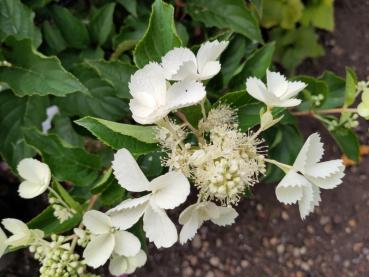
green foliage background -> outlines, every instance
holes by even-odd
[[[64,200],[76,199],[82,206],[93,193],[100,193],[99,205],[112,206],[127,196],[108,170],[114,150],[126,147],[137,157],[145,173],[151,178],[159,175],[163,170],[160,164],[161,153],[157,147],[152,126],[138,126],[132,121],[128,106],[129,97],[128,82],[131,74],[150,61],[158,61],[170,48],[185,46],[195,50],[206,40],[230,40],[230,45],[221,57],[222,71],[207,84],[208,106],[215,105],[221,101],[238,108],[240,127],[245,131],[259,124],[259,114],[262,104],[249,96],[245,90],[245,79],[250,76],[264,77],[267,68],[274,68],[273,61],[278,62],[290,72],[307,57],[315,57],[323,54],[323,48],[318,44],[315,28],[333,30],[333,0],[255,0],[246,2],[242,0],[199,0],[177,1],[115,0],[76,1],[62,0],[0,0],[0,153],[15,175],[17,163],[23,158],[38,155],[48,164],[57,180],[71,184],[71,189],[63,191]],[[328,71],[318,78],[307,76],[294,76],[309,84],[302,96],[304,101],[300,111],[347,106],[351,104],[357,80],[353,72],[349,69],[344,79]],[[284,119],[265,134],[271,157],[285,163],[292,163],[303,142],[295,117],[288,110],[277,110],[278,115],[284,114]],[[62,225],[58,224],[49,207],[30,222],[30,227],[44,229],[46,233],[67,231],[80,222],[80,213]],[[341,124],[331,133],[344,153],[354,160],[359,160],[358,139],[354,131],[343,126],[345,119],[341,118]],[[41,133],[41,124],[46,118],[46,107],[57,104],[59,111],[48,134]],[[191,107],[182,110],[195,125],[200,118],[199,107]],[[270,166],[265,181],[273,182],[281,179],[281,172]],[[322,94],[324,98],[319,105],[314,104],[312,96]],[[333,118],[323,117],[319,119],[325,124]]]

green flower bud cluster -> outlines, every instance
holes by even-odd
[[[95,276],[85,273],[86,267],[85,263],[79,260],[80,256],[72,251],[71,247],[69,243],[65,243],[65,237],[53,234],[51,237],[52,242],[43,241],[38,245],[32,245],[29,250],[34,253],[34,257],[41,263],[40,272],[40,277],[77,277],[81,276],[85,277],[90,276]]]
[[[319,94],[317,95],[312,95],[311,98],[312,103],[313,101],[314,106],[320,106],[323,100],[324,100],[324,96],[323,94]]]

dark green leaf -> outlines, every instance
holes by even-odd
[[[18,41],[13,38],[8,38],[2,52],[5,58],[12,66],[0,66],[0,81],[7,83],[14,92],[19,96],[34,95],[38,95],[42,96],[50,94],[57,96],[63,96],[78,91],[87,92],[87,88],[80,83],[75,77],[64,69],[56,57],[46,57],[32,48],[31,41],[29,40],[24,40]]]
[[[261,33],[259,27],[257,20],[251,11],[246,6],[245,1],[241,0],[214,0],[210,1],[204,0],[192,0],[190,1],[186,1],[186,9],[193,19],[204,23],[208,27],[216,27],[221,29],[226,28],[231,30],[234,32],[239,33],[252,40],[260,42],[262,41]]]
[[[357,78],[356,74],[353,70],[353,69],[347,67],[346,70],[346,78],[345,95],[344,104],[347,106],[349,106],[353,104],[355,100],[356,94],[356,90]]]
[[[39,229],[43,230],[46,236],[53,234],[57,234],[66,232],[70,230],[79,224],[83,216],[79,213],[77,213],[71,218],[62,223],[60,223],[58,219],[55,218],[53,214],[54,212],[53,208],[50,206],[44,210],[37,216],[27,223],[28,227],[31,229]]]
[[[231,106],[231,107],[238,108],[245,105],[249,104],[253,102],[256,102],[256,100],[248,94],[245,90],[240,90],[242,91],[229,92],[223,96],[219,98],[217,102],[213,105],[216,106],[220,104],[227,104]]]
[[[91,117],[86,117],[75,121],[75,122],[89,130],[93,134],[101,141],[114,149],[126,148],[133,153],[137,155],[148,153],[157,149],[154,127],[150,126],[144,126],[124,124]]]
[[[51,26],[49,22],[48,21],[44,21],[42,27],[43,32],[45,40],[49,47],[57,53],[58,53],[64,50],[67,46],[67,45],[58,28],[54,26]]]
[[[119,61],[112,61],[110,62],[102,60],[100,61],[93,61],[91,60],[86,62],[92,67],[96,69],[99,74],[103,79],[107,81],[114,87],[117,92],[117,96],[121,98],[131,98],[128,87],[129,80],[131,75],[135,72],[136,68],[131,65],[123,63]]]
[[[161,152],[154,152],[141,156],[138,162],[146,177],[153,178],[157,177],[162,174],[163,168],[161,164],[161,160],[164,154]]]
[[[86,27],[79,18],[75,17],[68,9],[58,6],[54,6],[52,10],[52,15],[54,20],[56,24],[63,36],[68,45],[73,48],[82,49],[87,48],[90,42],[88,31]]]
[[[176,32],[174,21],[174,9],[171,5],[166,3],[161,0],[156,0],[152,6],[152,11],[150,16],[149,25],[143,38],[137,43],[134,53],[134,59],[135,63],[138,67],[142,67],[150,61],[159,61],[167,52],[175,47],[181,46],[181,41]]]
[[[347,155],[348,158],[357,162],[358,162],[360,157],[359,150],[360,145],[359,140],[357,135],[353,130],[345,128],[341,126],[331,131],[330,132],[332,136],[333,136],[340,148],[343,153]]]
[[[115,177],[112,174],[112,168],[109,168],[108,170],[103,173],[97,181],[95,185],[91,188],[91,193],[96,194],[103,192],[110,184],[112,180],[110,179]]]
[[[126,190],[124,189],[120,186],[115,178],[111,178],[111,181],[109,185],[102,193],[100,197],[100,201],[105,205],[109,206],[113,206],[118,204],[122,201],[123,201],[126,195]]]
[[[64,144],[55,134],[45,135],[34,129],[29,129],[25,131],[25,136],[26,142],[35,148],[40,153],[44,160],[49,166],[53,175],[60,181],[69,181],[78,186],[89,186],[97,179],[100,166],[100,160],[98,156],[88,153],[84,149]]]
[[[302,111],[307,110],[309,110],[319,108],[323,105],[328,97],[329,91],[328,93],[328,88],[327,83],[323,81],[312,77],[306,76],[298,76],[300,77],[296,77],[296,79],[303,82],[307,84],[307,86],[304,91],[304,97],[305,101],[304,101],[299,105],[298,109]],[[320,104],[316,103],[312,97],[312,96],[316,97],[320,95],[324,96],[323,97],[323,98],[320,102]]]
[[[49,133],[53,133],[55,134],[65,142],[70,144],[71,145],[76,146],[83,147],[84,144],[83,137],[78,134],[77,133],[74,129],[70,118],[67,116],[61,114],[57,114],[53,119],[53,125],[52,129],[49,130]]]
[[[53,182],[53,187],[54,189],[68,206],[77,212],[82,212],[82,206],[76,201],[73,198],[69,193],[61,184],[57,182]]]
[[[22,4],[20,0],[0,0],[0,42],[5,40],[9,36],[15,36],[18,40],[27,38],[32,40],[33,44],[36,48],[42,43],[41,34],[38,28],[36,28],[33,21],[35,14],[26,6]]]
[[[126,10],[134,16],[137,17],[137,4],[136,0],[117,0],[117,2],[123,6]]]
[[[80,64],[73,67],[72,71],[89,90],[90,94],[80,93],[75,93],[63,98],[58,98],[55,100],[60,109],[67,114],[72,115],[86,116],[89,115],[100,117],[111,120],[120,120],[124,115],[128,113],[128,104],[117,97],[117,92],[111,84],[107,81],[103,80],[95,69],[86,64]]]
[[[34,156],[35,152],[32,148],[27,145],[24,139],[22,127],[35,127],[40,129],[42,123],[46,118],[46,109],[49,103],[48,98],[38,96],[18,98],[9,90],[0,92],[0,152],[3,159],[4,159],[14,172],[16,172],[16,166],[21,159]]]
[[[342,107],[344,103],[345,87],[345,80],[331,72],[327,71],[319,78],[319,79],[325,82],[328,87],[328,93],[326,101],[324,101],[323,105],[319,108],[324,109],[329,109],[333,108]]]
[[[90,32],[92,40],[99,45],[103,45],[106,41],[113,30],[114,25],[113,24],[113,15],[115,7],[115,3],[108,3],[98,10],[97,12],[92,19],[89,28],[90,26]]]
[[[274,42],[265,44],[262,48],[256,50],[249,56],[244,64],[242,69],[240,73],[235,76],[230,83],[230,87],[238,89],[243,89],[245,86],[245,82],[247,78],[253,76],[258,78],[262,78],[266,75],[266,70],[270,67],[272,60],[273,55],[275,48]]]

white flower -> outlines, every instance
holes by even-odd
[[[0,227],[0,258],[2,257],[6,250],[7,246],[7,244],[5,243],[7,239],[7,237],[2,229]]]
[[[269,107],[290,107],[299,105],[301,102],[301,100],[294,98],[298,93],[304,89],[307,85],[306,83],[299,81],[295,81],[291,82],[287,81],[284,76],[277,72],[272,72],[267,69],[267,86],[259,79],[255,77],[249,77],[246,81],[246,87],[247,91],[251,96],[264,103]]]
[[[30,230],[27,225],[23,222],[17,219],[9,218],[7,218],[2,220],[2,224],[6,230],[7,230],[13,234],[4,241],[5,245],[10,246],[14,248],[22,246],[26,246],[30,244],[35,240],[43,237],[45,235],[44,234],[41,230],[35,229]]]
[[[150,193],[139,198],[125,200],[116,207],[107,212],[112,219],[114,225],[118,226],[122,229],[127,229],[134,225],[140,218],[143,214],[143,228],[149,240],[154,242],[157,247],[169,247],[175,243],[178,237],[176,227],[166,214],[165,209],[173,209],[185,201],[190,191],[190,184],[186,177],[181,173],[172,171],[156,178],[149,182],[139,167],[137,163],[127,149],[121,149],[115,154],[112,166],[114,174],[120,185],[129,191],[138,192],[150,191]]]
[[[291,169],[289,169],[285,177],[280,182],[276,188],[276,196],[279,201],[286,204],[296,203],[298,201],[301,218],[303,219],[314,210],[314,207],[318,205],[320,201],[320,188],[325,189],[332,189],[342,183],[342,179],[344,175],[344,166],[341,160],[334,160],[323,162],[318,162],[321,160],[324,150],[318,133],[313,133],[306,141],[299,153]]]
[[[230,225],[234,223],[235,219],[238,215],[235,209],[231,207],[226,207],[218,206],[212,202],[207,201],[205,202],[196,203],[187,207],[179,216],[179,223],[184,225],[180,233],[180,243],[184,244],[184,243],[193,238],[197,231],[205,221],[210,220],[215,224],[222,226]]]
[[[130,257],[114,255],[111,260],[109,265],[109,269],[110,273],[116,276],[119,276],[125,274],[131,274],[139,267],[141,267],[146,263],[147,257],[146,253],[142,250],[140,250],[138,254],[132,257]]]
[[[133,97],[130,101],[129,105],[134,120],[141,124],[151,124],[160,120],[164,117],[171,111],[176,109],[193,105],[198,103],[207,95],[204,87],[201,83],[194,80],[186,80],[170,85],[166,80],[164,70],[158,63],[149,63],[141,69],[135,72],[131,77],[129,85],[130,93]]]
[[[203,80],[209,79],[216,75],[220,70],[221,66],[218,60],[220,55],[228,45],[229,41],[220,41],[215,40],[215,41],[203,43],[197,53],[197,57],[189,48],[176,48],[168,52],[162,59],[162,67],[164,68],[165,74],[167,79],[176,81],[188,79]]]
[[[46,191],[49,185],[51,178],[51,173],[49,168],[47,164],[41,162],[35,159],[27,158],[20,161],[17,167],[18,174],[25,180],[20,184],[18,191],[20,197],[28,199],[33,198],[41,194]]]
[[[108,215],[95,210],[87,211],[83,218],[83,223],[91,233],[91,239],[83,253],[83,257],[85,258],[86,264],[94,268],[96,268],[104,264],[113,253],[126,256],[135,256],[140,250],[141,245],[139,239],[129,232],[122,230],[118,230]]]

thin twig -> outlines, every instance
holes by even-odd
[[[313,116],[316,114],[335,114],[344,112],[348,112],[352,113],[357,112],[357,109],[355,108],[335,108],[335,109],[317,110],[313,111],[313,110],[298,112],[292,112],[293,115],[298,116]]]

